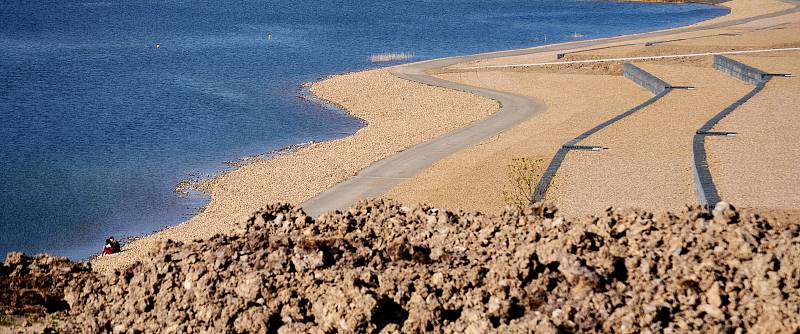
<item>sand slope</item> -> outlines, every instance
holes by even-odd
[[[800,207],[800,112],[800,77],[784,78],[776,77],[771,80],[763,91],[718,124],[715,128],[724,131],[734,131],[739,134],[734,138],[708,138],[709,164],[722,198],[749,207],[796,208]],[[770,57],[735,57],[736,59],[766,71],[776,73],[793,73],[800,74],[800,52],[791,54],[777,55]]]
[[[554,182],[552,191],[547,198],[554,201],[567,212],[581,214],[604,209],[609,206],[646,208],[650,210],[665,210],[694,202],[691,145],[695,131],[711,117],[735,101],[750,89],[744,83],[710,68],[644,64],[641,67],[671,84],[696,86],[696,90],[674,90],[651,106],[587,138],[582,144],[603,146],[609,149],[599,152],[570,152]]]

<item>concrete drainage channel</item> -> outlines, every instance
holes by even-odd
[[[792,74],[771,74],[721,55],[715,55],[714,60],[716,69],[755,86],[754,89],[707,121],[693,136],[693,173],[696,197],[698,202],[702,205],[716,205],[721,199],[708,167],[705,140],[707,136],[735,137],[738,133],[729,131],[712,131],[713,127],[721,120],[761,91],[772,77],[777,76],[788,77]],[[600,124],[585,132],[561,146],[544,172],[532,195],[531,202],[543,201],[555,175],[570,151],[599,151],[605,149],[599,146],[579,145],[580,142],[597,132],[633,114],[654,103],[674,89],[695,89],[688,86],[672,86],[662,80],[638,67],[629,63],[624,63],[624,76],[656,95],[652,98],[621,114]]]
[[[696,197],[698,202],[702,205],[716,205],[721,199],[708,166],[705,142],[706,136],[723,136],[730,137],[737,136],[736,132],[722,131],[712,131],[713,127],[725,117],[761,91],[773,76],[792,76],[788,74],[771,74],[721,55],[716,55],[714,59],[715,69],[755,86],[751,91],[707,121],[701,128],[697,130],[693,138],[693,173]]]
[[[544,172],[532,195],[531,203],[543,200],[550,186],[555,175],[569,152],[574,150],[587,151],[599,151],[606,148],[596,146],[578,145],[581,141],[603,129],[641,110],[654,103],[666,95],[674,89],[692,89],[692,87],[680,87],[672,86],[657,77],[634,65],[629,63],[625,63],[623,75],[637,84],[655,94],[655,96],[625,112],[614,117],[590,129],[564,144],[557,152]]]

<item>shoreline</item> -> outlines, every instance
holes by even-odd
[[[215,234],[228,232],[252,213],[268,203],[284,202],[299,203],[353,175],[370,164],[413,145],[465,126],[496,111],[498,105],[493,101],[461,92],[455,92],[442,88],[419,85],[392,76],[386,68],[335,75],[311,85],[310,91],[317,97],[341,94],[339,99],[322,98],[333,104],[337,104],[353,116],[363,120],[369,125],[358,130],[355,134],[334,140],[314,143],[292,153],[253,163],[219,174],[205,182],[211,198],[203,211],[183,223],[162,230],[125,245],[122,253],[91,259],[92,266],[98,271],[107,272],[126,267],[147,257],[147,253],[161,242],[168,239],[186,241],[211,237]],[[399,93],[405,94],[409,101],[413,97],[423,97],[418,103],[388,112],[367,109],[353,105],[344,96],[354,94],[389,106],[392,97]],[[341,80],[360,80],[362,87],[343,87]],[[459,117],[450,117],[457,114],[456,110],[472,110]],[[318,167],[309,172],[304,166],[311,165]],[[453,118],[441,123],[435,120]],[[252,206],[248,201],[258,203]],[[259,198],[271,198],[266,201]],[[252,185],[260,182],[258,187]]]
[[[568,46],[589,42],[607,42],[614,39],[633,37],[646,34],[663,33],[683,29],[690,27],[701,26],[729,18],[731,20],[735,18],[730,18],[734,11],[730,11],[729,14],[695,23],[691,25],[663,30],[641,33],[608,37],[583,41],[576,41],[512,50],[497,51],[471,55],[441,58],[388,67],[382,67],[356,72],[334,75],[326,78],[321,81],[313,83],[309,86],[309,91],[313,96],[336,106],[349,115],[363,120],[365,126],[351,135],[338,139],[321,143],[314,143],[308,146],[313,147],[324,146],[331,143],[340,143],[356,136],[373,126],[369,121],[369,117],[362,118],[364,110],[354,112],[351,105],[349,106],[327,98],[331,93],[330,89],[326,91],[325,85],[333,81],[346,77],[359,76],[366,72],[375,72],[387,74],[391,71],[393,71],[400,67],[446,60],[484,57],[489,58],[496,57],[500,54],[505,54],[528,51],[540,48],[561,48],[561,50],[566,50]],[[141,254],[145,244],[154,245],[158,239],[163,240],[165,236],[169,238],[170,231],[174,231],[179,229],[184,230],[188,224],[197,223],[198,216],[205,213],[200,211],[196,216],[178,225],[169,228],[164,231],[148,235],[126,246],[126,252],[131,251],[133,246],[137,248],[136,252]],[[111,257],[98,258],[91,261],[100,271],[123,267],[133,262],[131,261],[110,261],[115,260],[121,256],[115,256]],[[230,188],[230,185],[225,186],[224,182],[230,175],[228,174],[243,173],[247,172],[242,169],[250,169],[246,166],[214,176],[209,182],[223,188]],[[447,129],[458,129],[473,123],[495,113],[496,110],[483,110],[479,112],[480,118],[475,115],[467,120],[463,120],[456,126],[451,126]],[[439,90],[438,94],[454,94],[463,97],[466,93],[435,87],[422,87],[426,89]],[[423,142],[432,138],[435,138],[450,131],[440,131],[436,133],[426,133],[415,140],[422,138],[428,138],[417,142]],[[329,189],[331,186],[348,179],[354,174],[348,175],[339,175],[345,179],[333,182],[330,178],[323,183],[331,185],[324,189]],[[229,217],[225,218],[228,229],[232,228],[241,217]],[[212,189],[209,196],[209,202],[206,207],[211,206],[215,200],[215,196]],[[475,99],[478,96],[470,96],[471,101],[483,101],[480,103],[486,103],[485,99],[481,98]],[[196,234],[189,238],[178,238],[186,241],[202,236]],[[212,231],[219,232],[219,229],[210,229],[200,234],[207,234]],[[390,154],[397,152],[397,148],[393,148],[386,151]],[[299,155],[301,150],[290,153],[290,155]],[[369,161],[368,165],[381,159]],[[357,150],[351,151],[353,153],[362,153]],[[343,101],[353,101],[343,97]],[[240,214],[248,214],[249,212],[245,211]],[[270,202],[274,202],[283,199],[277,199]],[[494,104],[493,100],[488,104]],[[261,163],[265,161],[259,161],[255,163]],[[419,83],[415,83],[412,85],[419,85]],[[283,197],[288,197],[285,193]],[[317,90],[315,93],[315,86]]]

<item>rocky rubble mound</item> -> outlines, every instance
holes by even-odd
[[[453,213],[424,206],[409,208],[390,201],[362,202],[345,212],[326,215],[316,221],[290,205],[273,205],[256,213],[234,233],[185,244],[167,241],[151,253],[152,262],[138,264],[112,275],[82,274],[49,266],[53,282],[66,282],[62,297],[69,307],[62,311],[68,317],[57,328],[66,332],[248,332],[252,333],[337,332],[442,332],[451,333],[518,332],[522,333],[591,332],[641,333],[646,332],[798,332],[800,324],[800,223],[765,219],[753,213],[745,214],[722,202],[712,213],[700,207],[688,207],[683,212],[658,216],[634,210],[609,210],[597,216],[568,222],[557,215],[555,208],[540,203],[526,209],[507,209],[503,214]],[[5,262],[0,279],[4,300],[15,286],[6,285],[31,258]]]
[[[22,316],[52,314],[69,310],[69,305],[65,302],[63,292],[69,283],[82,281],[84,276],[92,276],[90,265],[83,263],[73,263],[68,258],[52,256],[42,254],[30,257],[17,252],[12,252],[7,255],[4,262],[0,267],[0,312],[1,320],[0,325],[24,324],[17,321]]]

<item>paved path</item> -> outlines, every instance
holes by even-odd
[[[747,18],[726,21],[708,25],[694,26],[661,31],[592,40],[571,42],[524,49],[512,50],[438,59],[414,63],[396,68],[392,73],[398,77],[425,84],[468,92],[499,101],[503,105],[500,110],[488,117],[469,126],[419,144],[372,164],[352,178],[333,187],[301,204],[304,210],[314,217],[329,211],[346,208],[362,198],[379,197],[405,179],[410,178],[437,161],[465,148],[479,143],[523,121],[536,114],[546,110],[546,106],[541,102],[531,98],[509,93],[455,83],[429,75],[425,71],[446,67],[459,63],[493,58],[541,53],[558,51],[563,52],[610,43],[622,42],[643,38],[652,38],[732,26],[762,19],[776,17],[800,11],[800,1],[794,0],[785,1],[796,5],[793,8],[773,13]]]
[[[437,161],[470,146],[477,144],[527,119],[533,115],[548,109],[542,102],[527,97],[454,83],[423,74],[425,70],[443,66],[453,60],[437,60],[416,65],[398,71],[395,75],[402,78],[431,85],[450,88],[472,93],[502,102],[502,108],[497,112],[484,119],[465,127],[414,146],[375,163],[366,168],[354,177],[333,187],[302,204],[303,209],[313,217],[332,210],[345,208],[362,198],[379,197],[405,179],[412,177]]]

